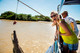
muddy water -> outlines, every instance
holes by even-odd
[[[13,21],[7,20],[0,20],[0,53],[13,53],[13,43],[12,42],[11,35],[13,32],[13,30],[16,30],[17,35],[20,47],[21,47],[24,52],[25,53],[45,53],[45,52],[48,48],[49,46],[53,44],[54,40],[53,42],[55,31],[55,26],[53,27],[50,25],[53,23],[49,22],[39,22],[41,21],[37,22],[32,22],[28,21],[30,22],[26,21],[17,21],[17,24],[15,25],[11,24],[13,23]],[[80,30],[80,25],[78,25],[78,26]],[[80,52],[79,50],[78,53]],[[80,49],[80,46],[79,47]]]

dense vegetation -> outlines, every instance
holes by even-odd
[[[80,24],[80,21],[78,20],[75,21],[77,22],[75,23]]]
[[[30,14],[17,14],[11,11],[7,11],[3,13],[2,13],[0,17],[0,19],[7,19],[14,20],[18,20],[31,21],[51,21],[51,19],[47,16],[45,16],[45,17],[41,15],[37,15],[33,16]]]
[[[0,17],[0,19],[7,19],[14,20],[18,20],[31,21],[51,21],[51,19],[47,16],[45,16],[45,17],[41,15],[37,15],[33,16],[30,14],[17,14],[11,11],[7,11],[3,13],[2,13]],[[80,20],[76,20],[77,24],[80,24]]]

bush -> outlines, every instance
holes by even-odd
[[[0,18],[1,19],[2,19],[1,15]]]
[[[75,23],[80,24],[80,21],[78,20],[75,21],[77,22]]]
[[[51,21],[51,19],[47,16],[45,16],[45,21]]]
[[[4,19],[13,19],[14,21],[15,17],[15,13],[10,11],[7,11],[3,13],[2,12],[1,17]]]

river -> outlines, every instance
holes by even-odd
[[[17,24],[15,25],[13,25],[13,21],[11,20],[0,20],[0,53],[13,53],[13,45],[11,37],[11,35],[13,32],[13,30],[16,30],[17,35],[20,47],[21,47],[24,52],[25,53],[45,53],[45,52],[48,48],[49,46],[53,44],[54,40],[54,36],[56,28],[55,30],[55,26],[53,27],[51,26],[52,22],[45,22],[41,21],[37,22],[27,21],[17,21]],[[80,52],[80,47],[79,45],[78,53]],[[80,32],[80,25],[78,25],[79,30]]]

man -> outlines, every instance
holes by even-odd
[[[68,12],[66,11],[65,10],[62,14],[63,19],[68,23],[77,36],[78,36],[78,31],[79,33],[78,28],[76,22],[74,19],[68,16]]]

